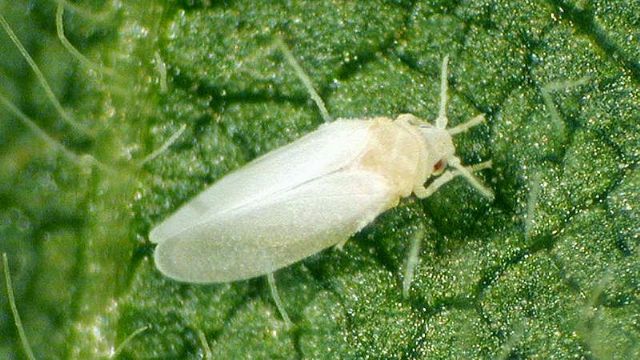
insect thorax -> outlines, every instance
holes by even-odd
[[[415,184],[424,182],[424,176],[422,162],[425,146],[421,134],[416,128],[403,126],[385,117],[379,117],[371,120],[371,124],[368,132],[369,136],[365,149],[361,156],[355,161],[354,166],[374,172],[386,178],[392,188],[397,191],[398,196],[405,197],[411,194]]]

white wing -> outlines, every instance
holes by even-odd
[[[323,249],[343,241],[369,223],[380,213],[397,204],[399,197],[383,177],[367,171],[345,170],[321,177],[288,190],[270,196],[262,201],[237,208],[232,211],[214,215],[160,243],[155,251],[156,266],[166,276],[183,281],[205,283],[235,281],[263,275],[300,260]]]
[[[369,122],[365,120],[349,120],[339,119],[334,122],[322,125],[315,131],[287,145],[266,154],[222,178],[187,203],[151,231],[149,235],[150,242],[159,243],[173,237],[185,229],[191,227],[216,213],[229,211],[247,204],[257,204],[274,193],[281,192],[340,169],[347,165],[363,151],[367,143]]]

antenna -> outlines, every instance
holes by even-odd
[[[448,72],[448,65],[449,57],[450,56],[446,55],[443,60],[441,70],[441,79],[440,98],[440,102],[439,113],[437,118],[435,122],[436,127],[442,129],[446,129],[448,121],[446,111],[446,107],[448,99],[447,95],[448,87],[448,82],[447,78]]]

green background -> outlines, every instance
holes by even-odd
[[[67,8],[63,19],[68,39],[89,59],[104,66],[98,70],[85,67],[63,47],[55,32],[55,1],[0,1],[0,10],[37,63],[66,110],[93,133],[83,136],[61,121],[30,68],[4,33],[0,33],[0,94],[13,102],[51,136],[77,154],[90,154],[117,171],[111,172],[73,162],[47,145],[4,107],[0,112],[0,251],[8,253],[18,307],[37,358],[104,358],[130,334],[146,326],[123,350],[121,358],[202,358],[206,351],[200,339],[203,334],[215,358],[389,358],[628,359],[640,356],[640,1],[544,1],[202,1],[101,3],[88,0]],[[455,125],[479,113],[487,114],[487,123],[456,137],[457,151],[467,165],[492,159],[495,167],[481,175],[497,194],[490,204],[460,178],[424,201],[407,199],[354,236],[341,252],[330,249],[276,273],[280,294],[295,326],[287,330],[271,299],[265,278],[218,285],[190,285],[173,282],[156,272],[147,235],[150,228],[221,176],[256,157],[314,130],[323,120],[289,65],[271,45],[275,35],[282,37],[310,76],[334,117],[396,116],[407,112],[432,120],[437,112],[440,61],[450,55],[450,120]],[[4,292],[0,296],[0,359],[24,358]],[[401,295],[404,262],[414,237],[424,236],[416,277],[407,299]],[[186,131],[170,149],[140,169],[133,165],[160,145],[184,124]]]

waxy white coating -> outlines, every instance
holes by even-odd
[[[487,196],[492,196],[459,162],[451,136],[479,123],[482,119],[478,117],[453,129],[446,130],[446,58],[443,65],[440,114],[433,126],[410,114],[399,115],[395,120],[384,117],[365,119],[340,119],[322,125],[316,130],[289,144],[260,157],[220,179],[184,205],[150,232],[149,239],[158,245],[155,251],[155,264],[165,276],[181,281],[197,283],[229,282],[268,274],[334,245],[340,246],[384,211],[396,206],[401,198],[414,194],[420,198],[426,197],[457,175],[462,175]],[[425,189],[426,180],[436,174],[443,174]],[[448,164],[456,169],[442,172]]]

